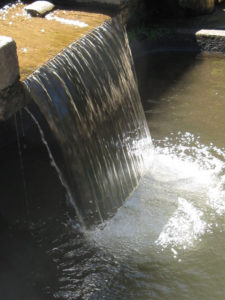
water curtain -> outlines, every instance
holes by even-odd
[[[150,137],[138,91],[133,62],[128,43],[126,32],[118,16],[108,21],[68,47],[26,79],[25,83],[37,105],[47,121],[56,139],[63,157],[63,175],[77,208],[77,212],[83,219],[86,224],[98,223],[112,215],[122,204],[138,183],[145,169],[146,161],[145,162],[146,152],[151,143]],[[147,147],[143,148],[143,141]]]

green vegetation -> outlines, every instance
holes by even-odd
[[[141,26],[137,26],[129,30],[128,31],[128,37],[130,42],[131,42],[137,39],[145,39],[149,41],[153,41],[158,39],[165,35],[168,31],[165,29],[159,29],[147,27],[143,25]]]

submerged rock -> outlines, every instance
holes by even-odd
[[[31,4],[25,7],[25,10],[30,14],[33,16],[44,16],[49,12],[53,10],[55,6],[51,2],[47,1],[36,1]]]

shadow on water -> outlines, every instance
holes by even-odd
[[[86,278],[87,283],[89,273],[97,272],[97,268],[103,270],[108,267],[101,264],[102,254],[85,241],[73,209],[70,204],[66,192],[50,159],[47,151],[40,137],[40,133],[27,113],[24,111],[17,114],[17,127],[14,118],[0,124],[0,134],[1,138],[0,159],[1,168],[0,177],[1,186],[0,193],[1,204],[0,209],[0,263],[1,267],[0,274],[0,298],[6,300],[37,300],[70,299],[68,295],[72,294],[75,299],[87,299],[85,295],[89,292],[90,287],[86,286],[82,279]],[[55,148],[53,152],[59,163],[61,161],[54,139],[48,131],[48,127],[35,106],[30,104],[29,111],[35,110],[36,116],[48,137],[50,147]],[[92,259],[99,262],[99,266],[95,268]],[[19,136],[19,145],[16,137]]]
[[[149,97],[154,99],[156,104],[173,84],[185,75],[193,66],[196,60],[196,57],[201,53],[201,49],[196,38],[194,31],[186,37],[182,35],[173,34],[173,29],[160,29],[154,28],[149,30],[147,38],[146,34],[138,33],[136,38],[131,38],[131,49],[134,59],[135,67],[138,81],[138,85],[143,105],[145,111],[147,101]],[[177,60],[172,59],[170,62],[169,56],[173,56],[177,54]],[[184,60],[181,53],[186,53],[186,59]],[[180,66],[182,63],[182,69]]]
[[[144,110],[149,110],[149,103],[151,103],[151,106],[157,105],[160,101],[165,93],[187,72],[192,68],[196,61],[196,57],[198,56],[200,52],[190,50],[185,57],[185,62],[184,59],[184,54],[178,49],[167,51],[167,49],[163,50],[159,52],[153,52],[142,56],[135,59],[135,63],[137,75],[139,86],[139,90],[144,108]],[[173,59],[175,55],[177,60],[170,59],[170,55]]]
[[[55,168],[51,166],[48,153],[40,138],[40,134],[27,112],[21,112],[21,116],[17,114],[17,130],[16,130],[14,118],[0,124],[1,147],[0,152],[0,162],[1,166],[0,179],[1,184],[0,195],[1,202],[0,211],[0,281],[0,299],[9,300],[37,300],[68,299],[91,299],[91,293],[95,295],[93,299],[102,299],[99,295],[105,287],[102,283],[102,278],[110,280],[117,267],[109,256],[92,246],[84,238],[73,210],[67,198],[66,192],[59,179]],[[48,129],[46,124],[34,106],[30,104],[29,111],[35,110],[38,119],[47,134]],[[55,147],[53,137],[49,136],[51,149]],[[17,134],[20,138],[20,151],[18,151]],[[56,156],[60,163],[57,151],[53,151]],[[22,157],[23,163],[21,167],[20,153]]]
[[[25,113],[20,112],[17,116],[17,127],[14,118],[0,124],[1,147],[0,152],[0,162],[1,166],[0,179],[1,184],[0,195],[1,202],[0,213],[0,240],[1,244],[0,253],[1,268],[0,275],[1,280],[0,295],[0,299],[28,299],[41,300],[52,299],[53,288],[56,284],[57,271],[56,266],[52,261],[50,257],[46,255],[46,244],[43,248],[43,240],[47,237],[43,236],[39,241],[35,236],[32,228],[33,224],[40,224],[39,229],[51,220],[56,220],[63,212],[63,202],[65,197],[65,193],[58,178],[54,169],[50,166],[48,155],[40,139],[40,135],[38,131],[29,120]],[[57,221],[55,221],[55,225],[48,233],[49,238],[53,234],[52,230],[57,231]],[[17,139],[18,134],[20,141],[18,146]]]

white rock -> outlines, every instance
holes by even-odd
[[[19,69],[18,60],[15,41],[10,37],[4,36],[0,36],[0,90],[1,90],[10,86],[19,78]]]
[[[25,7],[24,9],[33,16],[43,16],[49,12],[54,9],[55,5],[48,1],[36,1],[31,4]]]

